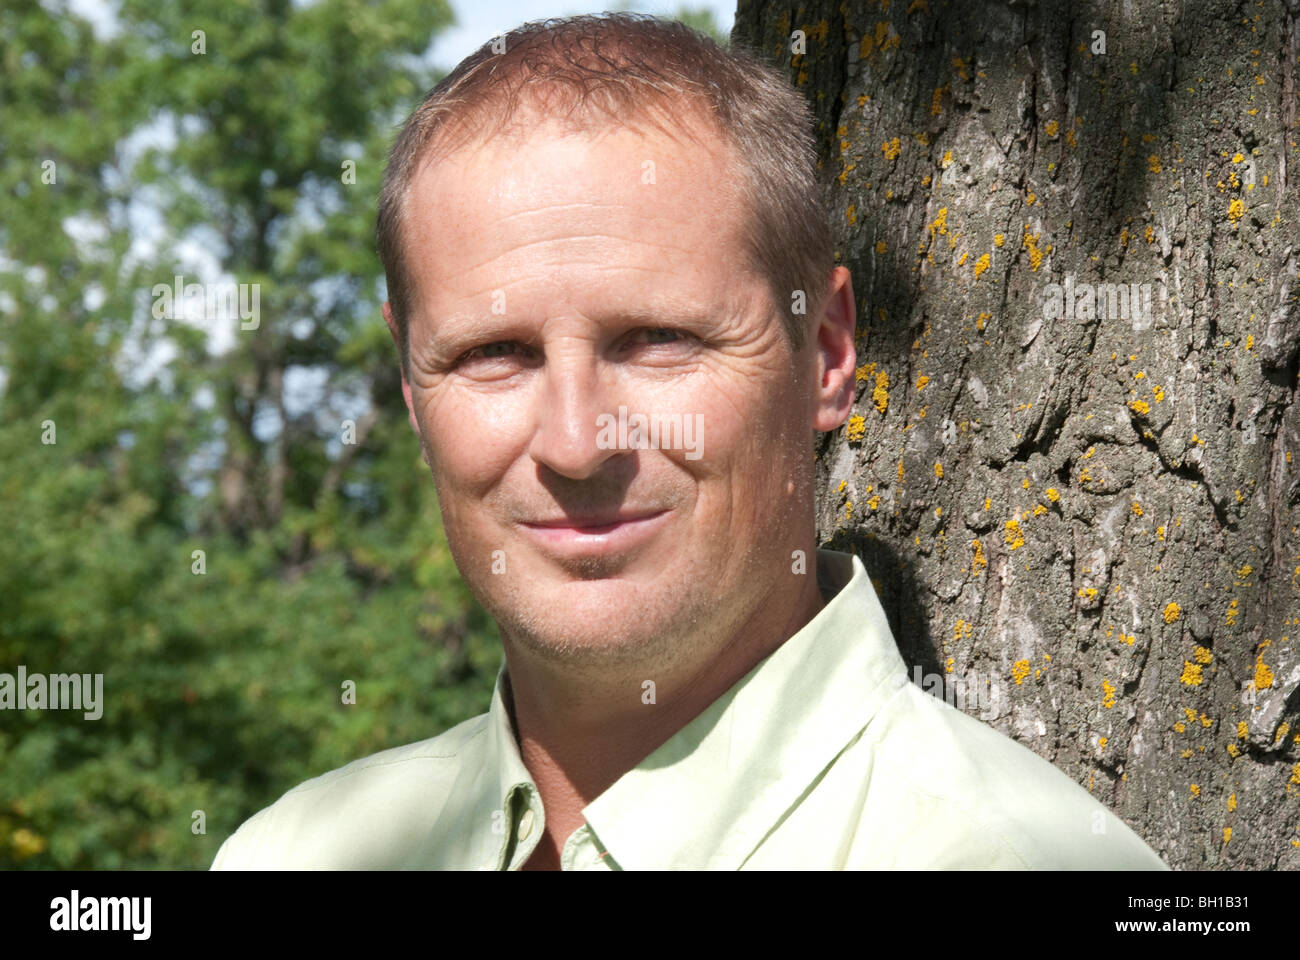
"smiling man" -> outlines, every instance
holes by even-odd
[[[806,106],[796,92],[750,54],[726,52],[681,25],[629,14],[531,23],[482,48],[440,83],[406,123],[391,156],[381,200],[378,237],[390,288],[384,315],[400,352],[406,405],[437,489],[448,541],[460,573],[500,626],[505,655],[490,710],[433,739],[368,757],[299,786],[246,822],[219,852],[214,868],[689,869],[936,867],[1076,867],[1162,869],[1161,860],[1127,827],[1063,774],[1025,748],[912,685],[860,559],[816,548],[812,441],[845,421],[855,398],[855,305],[848,269],[835,267]]]

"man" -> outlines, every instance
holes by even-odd
[[[393,150],[380,203],[379,239],[390,288],[384,315],[401,354],[404,399],[438,492],[448,542],[461,574],[499,624],[505,653],[490,711],[428,741],[378,753],[301,785],[246,822],[218,853],[214,868],[686,869],[959,867],[1163,869],[1162,861],[1125,825],[1044,759],[911,684],[861,560],[815,546],[813,438],[844,423],[855,402],[855,306],[848,269],[834,266],[825,208],[817,188],[809,115],[799,95],[749,54],[729,54],[684,27],[628,14],[525,25],[463,62],[409,119]]]

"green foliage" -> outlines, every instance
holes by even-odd
[[[681,22],[695,30],[708,36],[724,48],[730,45],[730,36],[719,27],[717,20],[711,8],[701,7],[681,6],[670,18]],[[641,5],[631,0],[624,0],[617,6],[608,9],[620,12],[641,12]]]
[[[88,721],[80,711],[0,711],[0,868],[206,867],[237,824],[300,782],[370,753],[432,736],[486,709],[501,652],[495,626],[467,592],[447,549],[434,490],[401,401],[395,351],[377,310],[383,294],[372,229],[386,150],[397,126],[435,80],[419,59],[452,16],[444,1],[324,0],[308,5],[227,0],[121,0],[115,34],[105,40],[61,3],[9,0],[0,13],[0,495],[0,672],[103,674],[102,717]],[[244,331],[237,318],[206,321],[234,345],[215,353],[203,328],[153,311],[153,288],[178,275],[190,282],[259,284],[260,324]],[[320,387],[305,408],[288,403],[289,380],[314,375]],[[680,17],[724,41],[707,10]],[[217,270],[180,258],[184,243],[202,250]],[[193,833],[194,812],[203,811],[206,833]],[[355,705],[342,702],[347,681],[355,683]],[[357,443],[341,443],[350,420]]]
[[[89,721],[78,711],[0,711],[0,868],[206,867],[234,827],[297,783],[378,750],[434,735],[486,708],[501,651],[494,626],[463,587],[446,546],[434,491],[401,402],[394,349],[378,314],[380,274],[371,233],[384,152],[395,126],[433,81],[416,59],[451,18],[445,4],[415,0],[270,5],[212,0],[161,5],[128,0],[119,9],[120,34],[102,41],[68,10],[22,0],[0,10],[0,370],[0,672],[103,674],[103,716]],[[233,348],[214,355],[203,332],[180,320],[152,317],[151,288],[176,274],[197,282],[261,283],[261,324],[248,332],[229,320]],[[285,381],[294,371],[320,373],[324,386],[305,412],[285,409]],[[220,265],[220,275],[196,275],[174,255],[183,240],[198,244]],[[140,227],[139,200],[161,211],[161,223]],[[358,443],[340,444],[344,420],[355,418]],[[205,30],[206,53],[190,52],[195,29]],[[355,682],[356,705],[342,703],[343,682]],[[207,833],[192,833],[192,814],[202,810]]]
[[[707,7],[694,8],[682,7],[672,18],[682,22],[693,29],[710,37],[721,46],[725,48],[730,45],[730,38],[728,34],[721,30],[711,9]]]

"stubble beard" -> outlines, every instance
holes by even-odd
[[[490,585],[495,588],[480,594],[480,600],[496,620],[505,644],[513,644],[529,655],[570,672],[598,674],[639,670],[650,680],[682,660],[697,657],[701,650],[718,648],[729,639],[721,636],[731,625],[718,613],[728,611],[734,602],[716,592],[716,586],[698,575],[647,587],[656,592],[649,601],[637,599],[637,590],[630,585],[616,593],[627,598],[618,609],[608,611],[604,629],[594,633],[590,628],[575,629],[575,619],[585,615],[510,582]]]

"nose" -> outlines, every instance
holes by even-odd
[[[543,372],[544,383],[538,399],[534,432],[529,450],[533,460],[568,478],[578,480],[587,479],[597,472],[606,461],[620,453],[617,449],[602,449],[597,441],[600,433],[600,415],[609,411],[606,395],[608,391],[602,385],[596,357],[576,352],[563,353],[557,350],[548,353]]]

